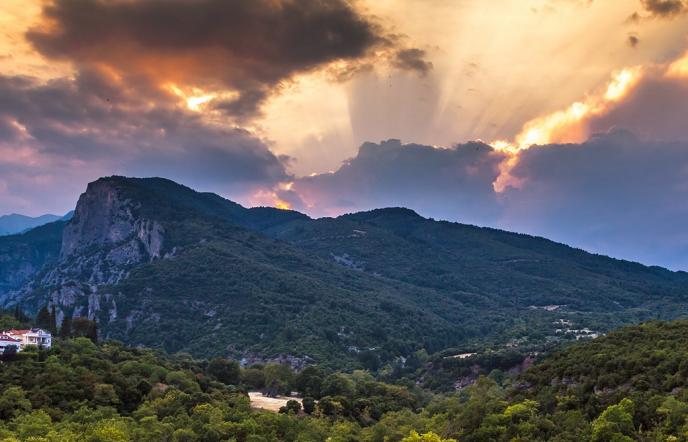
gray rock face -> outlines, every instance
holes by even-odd
[[[37,269],[29,262],[23,262],[24,267],[19,267],[13,274],[15,278],[27,280],[30,276],[38,276],[19,290],[6,296],[5,305],[20,300],[28,309],[38,309],[46,303],[57,306],[59,318],[68,312],[75,316],[86,315],[91,318],[104,309],[113,318],[118,314],[111,294],[104,296],[97,291],[100,286],[115,284],[127,277],[131,269],[137,265],[160,258],[163,252],[165,230],[158,221],[136,217],[137,204],[126,198],[111,180],[102,179],[88,185],[87,191],[80,196],[73,219],[64,227],[59,255],[54,263],[37,275]]]
[[[64,229],[61,255],[64,259],[90,246],[99,245],[117,244],[130,237],[134,231],[134,218],[131,211],[132,203],[126,200],[122,200],[116,189],[108,181],[100,180],[89,184],[86,192],[80,196],[73,219]]]

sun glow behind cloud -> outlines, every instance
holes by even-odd
[[[688,77],[688,51],[682,57],[675,61],[670,64],[665,74],[668,78],[684,78]]]
[[[215,93],[206,93],[197,88],[191,88],[190,90],[186,91],[173,83],[167,83],[164,88],[180,98],[187,108],[192,111],[200,112],[205,105],[214,99],[219,95]]]
[[[286,181],[279,184],[272,189],[267,189],[261,188],[254,191],[247,199],[246,203],[249,205],[254,207],[259,206],[268,206],[277,208],[283,210],[289,210],[293,209],[292,205],[281,197],[280,194],[288,193],[292,191],[294,183],[293,181]]]
[[[515,153],[521,150],[527,149],[534,145],[540,145],[565,142],[581,142],[589,136],[585,122],[590,117],[608,112],[610,108],[623,99],[642,77],[642,67],[638,66],[624,69],[613,74],[611,79],[601,91],[591,94],[582,101],[575,102],[565,109],[532,120],[526,123],[513,141],[499,140],[490,143],[495,149],[510,153]]]
[[[590,136],[589,129],[586,123],[590,118],[605,114],[628,95],[643,77],[643,66],[636,66],[623,69],[613,74],[611,79],[604,88],[587,96],[584,100],[575,102],[565,109],[532,120],[526,123],[513,142],[502,140],[497,140],[491,143],[492,147],[499,151],[509,154],[510,158],[503,163],[500,168],[500,174],[493,184],[495,191],[502,192],[508,187],[520,188],[523,183],[521,179],[514,178],[509,172],[518,164],[518,153],[534,146],[541,146],[556,143],[581,143]]]

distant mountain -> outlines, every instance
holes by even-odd
[[[68,220],[73,216],[73,211],[71,211],[63,216],[48,214],[36,217],[30,217],[18,214],[13,214],[0,216],[0,236],[22,233],[36,227],[60,220]]]
[[[0,300],[5,306],[19,303],[31,313],[50,302],[63,315],[87,316],[98,320],[102,336],[172,351],[185,351],[198,355],[230,355],[250,360],[282,354],[297,362],[311,359],[342,368],[362,365],[373,367],[405,357],[422,348],[432,353],[450,347],[467,348],[478,343],[514,347],[571,339],[651,318],[675,318],[688,312],[688,275],[591,254],[543,239],[492,229],[426,219],[408,209],[391,208],[315,220],[297,212],[266,208],[249,209],[210,193],[201,193],[162,178],[138,179],[111,176],[91,183],[80,198],[73,219],[46,226],[46,230],[0,238],[0,265],[0,278]]]
[[[61,217],[56,215],[48,214],[36,217],[30,217],[18,214],[12,214],[8,215],[0,216],[0,235],[7,235],[24,232],[25,231],[35,227],[59,220]]]

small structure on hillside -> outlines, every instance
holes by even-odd
[[[8,335],[3,332],[0,336],[0,354],[4,353],[7,347],[14,346],[17,351],[19,351],[21,341]]]
[[[52,344],[52,336],[50,332],[39,328],[32,328],[23,330],[11,329],[0,332],[0,351],[4,351],[7,346],[14,345],[17,347],[17,351],[21,351],[25,347],[30,345],[39,347],[50,348]]]

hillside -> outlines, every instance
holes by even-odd
[[[58,221],[35,228],[24,234],[11,235],[0,238],[0,301],[11,291],[20,289],[26,282],[47,264],[56,260],[59,255],[64,225],[63,221]]]
[[[687,294],[688,274],[671,272],[665,269],[594,255],[540,238],[492,229],[426,219],[407,209],[379,209],[372,211],[343,216],[336,219],[296,220],[271,229],[268,233],[325,257],[346,256],[352,266],[420,287],[452,291],[471,300],[475,297],[483,297],[500,304],[524,307],[528,306],[561,305],[570,310],[595,310],[617,311],[640,306],[650,297],[681,297]]]
[[[184,354],[168,355],[148,349],[129,347],[117,342],[94,343],[86,338],[57,339],[51,349],[27,348],[19,354],[0,355],[0,439],[10,441],[164,441],[323,441],[404,442],[561,441],[620,442],[683,441],[688,427],[688,394],[685,370],[688,353],[683,347],[688,334],[688,321],[656,322],[621,329],[597,340],[578,343],[544,359],[520,376],[512,377],[495,371],[458,393],[437,395],[422,391],[412,383],[387,384],[377,381],[367,372],[340,373],[311,367],[295,373],[286,365],[267,364],[241,368],[237,362],[224,359],[200,360]],[[303,407],[294,401],[276,413],[252,409],[247,391],[298,392],[303,398]]]
[[[56,305],[59,321],[63,315],[84,315],[98,320],[103,336],[134,344],[204,356],[223,355],[252,359],[287,355],[296,366],[313,360],[341,368],[363,365],[375,369],[389,363],[404,364],[403,359],[421,348],[432,354],[451,347],[458,353],[486,347],[524,349],[607,331],[619,325],[655,318],[676,318],[688,313],[688,277],[684,274],[594,255],[543,239],[496,230],[426,219],[407,209],[386,209],[315,220],[297,212],[266,208],[248,209],[211,193],[199,193],[168,180],[109,177],[90,183],[60,238],[58,225],[46,248],[60,257],[37,262],[21,279],[17,270],[34,255],[0,255],[15,266],[2,269],[14,283],[0,288],[6,306],[18,302],[33,312],[48,303]],[[39,247],[33,231],[17,237],[0,238],[0,250],[7,250],[13,242]],[[17,280],[31,280],[17,290]]]
[[[688,349],[685,344],[688,339],[688,320],[668,322],[654,321],[613,331],[606,336],[583,344],[579,343],[549,356],[522,376],[523,394],[540,398],[564,398],[569,406],[574,406],[593,416],[608,406],[619,402],[626,397],[646,398],[658,394],[686,397],[686,377],[688,373]]]

